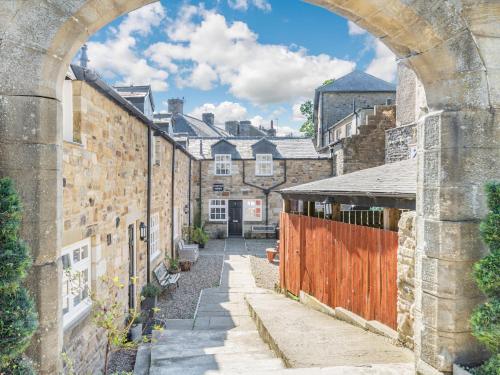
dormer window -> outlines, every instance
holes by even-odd
[[[216,154],[215,157],[215,163],[214,167],[215,171],[215,175],[220,176],[227,176],[231,175],[231,155],[229,154]]]
[[[272,154],[257,154],[256,157],[256,170],[255,172],[256,176],[272,176],[273,174],[273,158]]]

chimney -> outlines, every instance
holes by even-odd
[[[168,99],[168,112],[172,114],[183,114],[183,110],[184,100],[179,98],[171,98],[173,99]]]
[[[275,121],[271,120],[270,127],[270,129],[274,129],[274,122]]]
[[[203,122],[204,122],[213,127],[214,125],[215,119],[215,115],[212,113],[204,113],[203,112],[202,117]]]
[[[226,121],[225,124],[225,130],[230,134],[234,136],[237,135],[239,135],[239,121]]]
[[[80,62],[80,66],[83,68],[87,68],[88,66],[89,58],[88,60],[87,49],[87,44],[84,44],[81,49]]]

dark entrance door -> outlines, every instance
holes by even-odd
[[[136,267],[135,262],[136,262],[135,253],[135,226],[136,225],[132,224],[128,226],[128,235],[129,257],[129,286],[128,290],[129,300],[129,309],[135,309],[135,285],[132,281],[135,276],[136,270],[135,272]]]
[[[242,229],[243,229],[242,222],[242,200],[230,200],[228,203],[228,236],[243,236]]]

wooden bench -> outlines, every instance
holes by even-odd
[[[161,288],[166,289],[173,285],[177,287],[178,287],[178,281],[180,277],[180,273],[172,274],[170,273],[164,263],[162,262],[155,268],[153,272]]]
[[[253,233],[260,234],[275,234],[276,232],[276,226],[274,225],[252,225],[251,230]]]

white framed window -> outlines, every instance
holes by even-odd
[[[160,217],[159,213],[156,213],[150,216],[150,261],[154,260],[160,253]]]
[[[350,137],[352,134],[351,124],[347,125],[346,126],[346,137]]]
[[[255,172],[256,176],[272,176],[273,174],[273,158],[272,154],[257,154],[256,157],[256,170]]]
[[[213,199],[209,201],[209,217],[210,221],[223,221],[223,222],[227,221],[227,215],[228,209],[227,200]]]
[[[257,199],[255,200],[245,200],[244,203],[244,220],[247,221],[262,221],[263,208],[262,201],[261,199]]]
[[[63,326],[67,326],[86,312],[90,310],[91,304],[90,294],[91,276],[91,243],[89,238],[66,247],[62,249],[63,272],[62,282],[63,284],[62,292],[63,308]]]
[[[154,164],[159,166],[161,164],[162,148],[162,143],[161,137],[157,136],[159,137],[154,137],[154,160],[153,158]]]
[[[335,135],[336,133],[336,139],[337,141],[341,139],[341,129],[337,129]]]
[[[214,171],[215,175],[224,176],[231,175],[231,155],[229,154],[216,154],[215,157]]]

